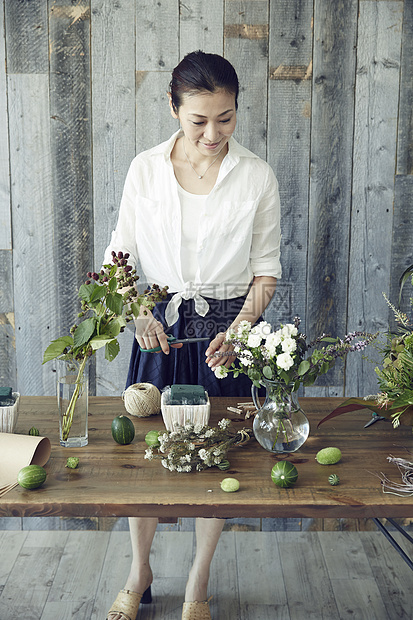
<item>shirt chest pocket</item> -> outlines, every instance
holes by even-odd
[[[256,207],[256,201],[251,200],[249,201],[224,201],[221,205],[219,216],[219,221],[217,221],[217,234],[238,243],[251,239]]]

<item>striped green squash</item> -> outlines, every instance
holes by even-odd
[[[127,416],[121,415],[114,418],[112,422],[111,429],[113,439],[119,444],[124,445],[130,444],[133,440],[135,435],[135,430],[133,422]]]
[[[291,462],[287,461],[278,461],[273,467],[271,471],[271,478],[275,485],[283,488],[287,488],[292,487],[296,483],[298,476],[298,472],[295,466]]]

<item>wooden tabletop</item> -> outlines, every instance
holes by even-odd
[[[290,489],[280,489],[273,484],[270,475],[272,466],[280,457],[267,452],[252,438],[244,447],[232,448],[228,455],[232,468],[224,473],[214,467],[201,472],[179,473],[167,471],[158,460],[150,461],[144,459],[146,445],[143,439],[149,430],[164,428],[161,415],[133,419],[136,431],[134,442],[127,446],[120,446],[113,441],[110,428],[113,417],[125,412],[121,398],[91,397],[89,409],[89,445],[83,448],[71,449],[60,447],[58,440],[58,422],[55,401],[53,397],[22,397],[17,432],[25,434],[33,424],[40,430],[40,434],[49,437],[52,444],[51,456],[45,468],[48,474],[46,483],[38,489],[29,491],[18,486],[0,499],[0,516],[79,516],[240,517],[297,517],[326,518],[413,517],[413,498],[383,494],[377,473],[383,472],[392,480],[400,481],[400,475],[395,465],[387,461],[388,455],[410,459],[411,455],[405,449],[413,449],[413,436],[409,426],[394,430],[389,422],[378,422],[367,429],[362,428],[372,415],[367,411],[343,415],[317,428],[317,423],[339,403],[339,398],[303,398],[299,401],[310,422],[310,435],[302,449],[286,457],[296,465],[299,475],[296,485]],[[223,417],[229,417],[236,429],[251,426],[252,422],[227,411],[227,406],[236,405],[237,398],[212,398],[210,425],[215,425]],[[320,466],[314,458],[319,449],[334,445],[342,450],[342,460],[334,466]],[[220,481],[225,477],[237,477],[241,489],[235,493],[225,493],[220,488]],[[81,462],[76,470],[65,468],[67,456],[78,456]],[[333,487],[327,482],[330,473],[339,474],[341,485]]]

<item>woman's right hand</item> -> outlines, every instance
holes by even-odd
[[[169,355],[169,344],[161,322],[154,318],[153,314],[147,308],[145,313],[134,319],[135,329],[135,337],[139,345],[143,349],[152,349],[161,346],[162,352]]]
[[[143,349],[151,349],[160,346],[163,353],[169,354],[170,346],[168,342],[167,336],[164,331],[162,323],[155,318],[150,310],[145,309],[145,314],[142,314],[134,319],[135,329],[135,337],[139,345]],[[176,345],[170,345],[175,348],[179,348],[183,346],[181,343]]]

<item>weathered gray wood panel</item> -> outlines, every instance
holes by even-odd
[[[270,17],[268,131],[267,161],[273,168],[278,179],[282,212],[282,236],[281,255],[283,275],[277,287],[283,289],[288,285],[292,289],[288,316],[277,295],[266,313],[267,320],[276,325],[283,321],[291,322],[295,315],[300,316],[304,327],[306,320],[306,265],[308,230],[308,186],[311,114],[312,40],[312,21],[313,13],[312,4],[285,0],[271,6]]]
[[[167,140],[173,133],[179,129],[179,122],[173,118],[170,112],[169,101],[167,95],[171,76],[170,72],[158,71],[143,72],[137,69],[136,96],[136,147],[137,153],[150,148],[161,142]]]
[[[0,9],[0,142],[1,146],[0,151],[0,250],[11,250],[11,217],[9,167],[9,156],[7,106],[6,83],[6,59],[4,21],[4,13]]]
[[[403,21],[401,73],[400,78],[400,104],[398,130],[397,174],[413,174],[413,64],[413,2],[410,0],[405,0],[403,4],[404,8]]]
[[[390,281],[390,299],[396,306],[399,293],[399,280],[405,269],[413,264],[413,175],[396,175],[395,180],[394,215],[393,223],[392,246]],[[401,307],[402,311],[407,312],[411,309],[410,300],[412,297],[412,289],[408,281],[403,290]],[[395,328],[393,313],[389,308],[388,312],[389,324]]]
[[[190,52],[200,49],[206,52],[212,53],[223,54],[223,24],[224,20],[223,13],[223,4],[222,0],[211,0],[207,3],[202,0],[186,0],[180,3],[180,19],[179,42],[180,58]]]
[[[155,2],[151,0],[136,0],[136,53],[137,57],[136,68],[142,71],[166,71],[170,72],[179,61],[179,2],[175,0],[162,0],[162,2]]]
[[[5,0],[4,5],[7,41],[7,73],[48,73],[49,69],[48,60],[48,36],[47,17],[48,3],[43,0]]]
[[[55,245],[53,219],[50,137],[48,108],[49,94],[48,76],[43,74],[16,74],[8,76],[8,92],[10,135],[10,150],[13,238],[13,268],[16,341],[17,385],[18,391],[23,394],[55,393],[55,380],[50,364],[42,367],[42,354],[52,338],[56,337],[58,325],[55,271]]]
[[[91,139],[90,72],[90,3],[74,6],[67,0],[59,0],[51,6],[49,17],[50,43],[50,103],[53,188],[54,243],[59,324],[63,333],[75,323],[80,307],[79,301],[75,293],[93,266],[93,223],[92,200]],[[91,378],[92,386],[94,373],[92,369]]]
[[[239,106],[236,131],[235,135],[242,144],[264,159],[266,159],[267,151],[267,103],[268,97],[267,88],[268,66],[268,3],[263,0],[257,0],[253,2],[245,2],[241,0],[232,0],[225,3],[224,50],[224,55],[236,68],[240,83]]]
[[[388,294],[392,238],[394,182],[394,164],[396,156],[397,119],[402,20],[402,2],[361,2],[358,30],[357,64],[353,168],[353,179],[347,322],[348,331],[385,331],[387,324],[387,312],[383,292]],[[358,355],[349,355],[346,365],[346,394],[362,393],[373,394],[377,389],[377,379],[371,362]],[[374,357],[373,348],[370,355]]]
[[[352,150],[356,39],[358,2],[316,0],[314,18],[313,88],[312,101],[312,123],[307,282],[308,291],[306,332],[311,339],[325,333],[342,336],[346,328],[347,285],[349,254],[349,237],[351,194]],[[319,379],[319,385],[337,385],[342,383],[342,366],[337,364],[333,370]]]
[[[133,3],[113,3],[106,0],[94,0],[91,5],[92,119],[94,232],[94,265],[96,269],[102,265],[104,251],[110,241],[111,233],[115,227],[125,178],[130,164],[136,153],[135,142],[135,9]],[[97,352],[96,361],[96,385],[100,394],[119,394],[125,383],[131,346],[128,346],[127,338],[132,339],[129,331],[122,335],[121,354],[110,364],[104,359],[104,351]]]
[[[9,166],[8,128],[6,109],[5,41],[4,32],[4,15],[1,11],[0,18],[0,139],[2,146],[0,153],[0,272],[2,276],[2,286],[0,290],[0,323],[2,327],[0,334],[0,385],[16,388],[16,369],[13,300],[12,273],[11,235],[10,200]]]
[[[9,250],[0,250],[0,269],[2,284],[0,291],[0,385],[5,386],[12,387],[14,392],[17,388],[16,365],[16,355],[15,326],[13,304],[13,277],[12,252]]]

